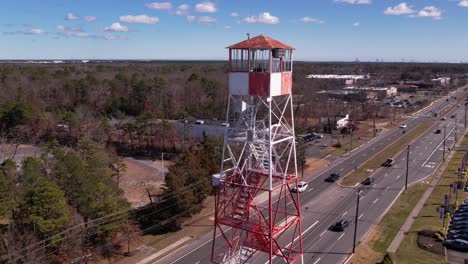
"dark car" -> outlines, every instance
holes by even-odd
[[[454,230],[449,230],[448,233],[450,235],[468,235],[468,231],[462,230],[458,230],[452,229]]]
[[[468,224],[466,223],[457,223],[449,225],[449,229],[458,230],[468,231]]]
[[[373,183],[374,182],[374,178],[373,177],[369,177],[362,182],[360,183],[363,185],[369,185]]]
[[[324,180],[327,182],[335,182],[338,178],[339,180],[340,174],[338,173],[331,173],[330,176],[329,176]]]
[[[449,234],[447,237],[448,240],[452,240],[459,239],[468,240],[468,234]]]
[[[456,239],[454,240],[445,240],[443,243],[444,246],[450,249],[458,251],[467,252],[468,252],[468,241],[466,240],[460,239]]]
[[[436,134],[440,134],[441,133],[441,129],[436,129],[434,133]]]
[[[349,221],[345,219],[342,219],[340,220],[334,224],[331,228],[332,231],[336,231],[340,232],[345,230],[344,229],[350,225],[350,223]]]
[[[390,158],[388,159],[383,163],[382,164],[381,166],[386,167],[391,167],[394,163],[395,162],[394,159]]]

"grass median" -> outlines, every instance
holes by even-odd
[[[345,155],[345,154],[358,147],[362,144],[361,142],[357,140],[355,142],[353,139],[352,147],[351,149],[351,144],[349,141],[349,139],[346,140],[349,142],[342,142],[340,143],[340,147],[330,147],[326,149],[323,150],[322,153],[330,155],[339,156]]]
[[[396,155],[401,151],[409,144],[413,141],[418,138],[429,129],[433,125],[431,121],[427,121],[422,123],[415,128],[405,134],[392,144],[388,146],[365,163],[361,166],[357,168],[351,173],[346,176],[340,183],[341,185],[346,186],[353,186],[361,182],[368,177],[373,174],[376,170],[380,168],[381,164],[387,159]]]

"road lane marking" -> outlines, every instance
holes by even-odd
[[[374,204],[380,199],[378,198],[375,200],[374,200],[372,204]]]
[[[375,188],[377,184],[375,184],[371,187],[374,188]]]
[[[342,216],[346,215],[348,212],[349,211],[347,211],[343,213]]]
[[[320,237],[321,237],[328,231],[326,230],[322,232],[319,236]]]
[[[320,220],[317,220],[313,223],[315,224],[313,224],[302,233],[303,235],[305,233],[315,226],[319,221]]]
[[[340,172],[344,170],[344,168],[343,168],[339,170]]]
[[[322,258],[318,258],[313,264],[317,264],[321,259]]]
[[[389,175],[387,172],[384,176],[385,177]]]
[[[339,240],[346,234],[344,233],[341,235],[340,236],[337,240]]]
[[[364,197],[364,195],[360,197],[359,200],[362,200]]]
[[[359,219],[363,217],[363,213],[357,218]]]
[[[400,175],[399,175],[395,178],[398,179],[402,176]]]

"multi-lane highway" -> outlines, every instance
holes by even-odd
[[[312,176],[309,182],[309,189],[301,195],[301,203],[303,217],[302,228],[304,251],[304,263],[341,263],[351,255],[353,239],[354,222],[357,198],[357,189],[344,187],[323,181],[331,172],[338,172],[342,175],[346,175],[396,140],[402,136],[402,130],[398,127],[372,140],[365,145],[355,150],[347,157],[341,158],[333,162],[329,168]],[[446,148],[450,147],[454,144],[455,120],[458,120],[458,131],[462,132],[464,120],[464,107],[456,107],[447,115],[447,120],[443,121],[438,117],[434,117],[433,112],[441,112],[457,103],[452,99],[446,102],[446,98],[442,98],[424,110],[412,116],[405,122],[408,131],[422,122],[433,119],[435,127],[411,144],[408,183],[412,184],[422,180],[433,173],[442,160],[443,146],[443,131],[446,126]],[[385,213],[398,196],[405,184],[406,160],[406,151],[396,156],[393,167],[377,168],[374,174],[375,180],[370,186],[366,186],[360,193],[360,203],[358,217],[357,239],[361,240]],[[165,258],[161,259],[158,263],[210,263],[212,233],[205,236]],[[353,222],[344,232],[332,232],[327,229],[339,219],[347,219]],[[264,254],[254,254],[252,263],[263,263],[267,261]],[[467,92],[460,90],[450,96],[462,96]],[[438,134],[433,133],[435,129],[441,129],[442,133]],[[285,263],[279,259],[275,259],[274,263]],[[456,114],[456,118],[450,118],[451,114]]]

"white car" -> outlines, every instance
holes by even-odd
[[[407,128],[407,125],[406,124],[402,124],[401,123],[400,128]]]
[[[300,193],[306,190],[308,186],[308,183],[304,181],[302,181],[298,183],[297,187],[295,187],[291,190],[294,192],[298,192]]]

